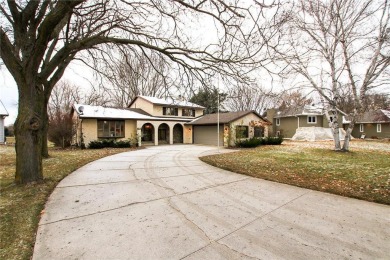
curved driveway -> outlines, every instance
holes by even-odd
[[[48,201],[39,226],[33,259],[234,259],[385,259],[390,257],[390,207],[266,181],[218,169],[201,162],[197,157],[217,152],[215,147],[188,145],[172,145],[155,147],[113,155],[93,162],[79,169],[64,179],[56,188]],[[220,150],[227,153],[232,150]]]

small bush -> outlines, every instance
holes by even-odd
[[[97,141],[91,141],[88,146],[88,148],[93,149],[100,149],[104,148],[103,142],[101,141],[95,140]]]
[[[131,146],[131,145],[130,141],[126,141],[120,140],[122,141],[117,141],[115,144],[117,148],[130,148]]]
[[[262,140],[261,144],[264,145],[280,145],[283,141],[283,137],[279,136],[280,137],[265,137],[260,140]]]
[[[117,141],[116,141],[112,139],[102,139],[104,140],[99,140],[91,141],[88,146],[89,149],[93,149],[112,148],[129,148],[131,147],[131,143],[132,142],[123,140]]]
[[[236,141],[236,145],[237,147],[246,148],[251,148],[259,146],[261,143],[261,139],[259,138],[249,138],[251,139],[239,140],[241,141]]]

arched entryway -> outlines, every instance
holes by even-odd
[[[148,123],[147,123],[142,126],[142,139],[141,137],[142,142],[154,142],[154,126],[152,124]]]
[[[173,143],[183,143],[183,126],[180,124],[176,124],[173,128]]]
[[[158,138],[159,144],[161,143],[165,143],[169,144],[169,127],[166,123],[162,123],[158,128]]]

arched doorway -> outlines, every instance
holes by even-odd
[[[152,124],[148,123],[147,123],[142,126],[141,134],[142,132],[142,139],[141,137],[142,142],[154,142],[154,128]]]
[[[173,129],[173,143],[183,143],[183,126],[180,124],[176,124]]]
[[[165,122],[158,127],[158,139],[159,143],[169,143],[169,127]]]

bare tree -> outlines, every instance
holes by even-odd
[[[109,90],[111,95],[113,104],[118,107],[126,107],[136,96],[141,95],[160,97],[164,96],[172,83],[169,79],[169,73],[167,64],[161,54],[150,53],[152,54],[146,56],[143,52],[136,60],[132,56],[136,54],[128,53],[123,53],[120,62],[109,62],[105,64],[104,73],[105,76],[114,87]]]
[[[308,87],[318,92],[326,107],[326,115],[332,127],[335,143],[335,150],[341,150],[348,151],[351,132],[358,116],[365,111],[367,95],[373,89],[383,84],[389,84],[389,78],[383,77],[390,63],[390,52],[385,48],[389,32],[389,0],[376,1],[368,0],[364,1],[352,0],[329,0],[325,1],[313,0],[299,0],[293,2],[293,5],[287,5],[284,14],[285,25],[281,28],[278,40],[279,45],[274,49],[278,55],[283,76],[299,75],[303,87]],[[351,93],[353,108],[349,115],[350,121],[342,149],[338,130],[339,100],[345,92]],[[335,119],[330,122],[330,115]]]
[[[261,114],[268,108],[274,107],[278,103],[279,95],[273,92],[271,88],[270,90],[256,84],[249,85],[241,84],[232,88],[228,92],[228,97],[224,103],[226,108],[231,111],[237,111],[254,110]]]
[[[172,66],[195,79],[200,80],[211,72],[238,79],[245,77],[247,67],[261,66],[261,60],[258,56],[274,27],[259,25],[264,20],[263,11],[272,8],[257,1],[244,3],[219,1],[187,1],[175,0],[165,1],[161,0],[149,1],[107,1],[99,0],[83,1],[79,0],[65,1],[1,1],[0,8],[1,16],[0,41],[1,59],[15,80],[19,91],[19,110],[15,126],[17,159],[15,180],[19,183],[24,183],[42,180],[42,157],[43,141],[47,132],[47,106],[53,87],[61,78],[68,65],[75,59],[80,59],[87,65],[92,65],[84,58],[89,55],[94,62],[99,63],[99,57],[108,56],[109,51],[116,48],[130,50],[137,54],[155,52],[165,56]],[[216,34],[208,41],[195,41],[190,37],[204,21],[208,21],[216,27]]]
[[[56,145],[62,147],[62,148],[70,146],[73,137],[75,133],[71,111],[73,104],[78,103],[93,105],[108,105],[110,100],[107,97],[108,95],[92,89],[92,90],[86,93],[82,93],[80,87],[73,85],[66,81],[61,81],[56,84],[52,91],[48,106],[48,121],[49,125],[48,130],[48,139]]]

